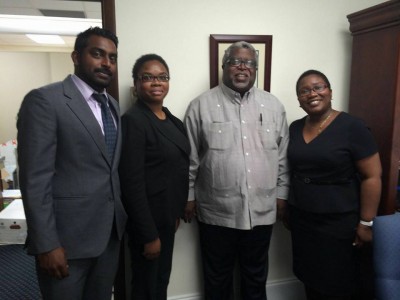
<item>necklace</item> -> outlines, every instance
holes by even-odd
[[[327,117],[322,121],[318,127],[318,130],[317,135],[319,135],[322,131],[325,124],[330,118],[332,115],[333,111],[331,111]],[[310,124],[310,118],[308,115],[308,123],[309,123],[311,127],[315,127]]]

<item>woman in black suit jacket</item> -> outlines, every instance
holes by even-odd
[[[128,231],[130,239],[130,248],[132,264],[132,299],[166,299],[169,280],[172,264],[172,257],[175,232],[179,224],[179,219],[183,216],[188,194],[188,177],[190,148],[182,122],[170,113],[168,109],[163,106],[163,101],[169,90],[169,69],[163,58],[154,54],[148,54],[139,58],[134,65],[132,73],[136,92],[138,99],[132,108],[126,112],[122,118],[122,126],[123,142],[120,166],[120,174],[123,200],[129,217],[129,224]]]

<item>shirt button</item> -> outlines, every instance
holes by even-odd
[[[242,123],[246,123],[245,120],[242,120]]]
[[[246,152],[245,155],[248,156],[249,154],[250,153]]]
[[[220,130],[218,130],[218,133],[222,133],[222,131]]]
[[[252,170],[248,169],[248,173],[252,172],[250,171]]]
[[[247,139],[247,136],[243,136],[244,139]]]
[[[251,189],[252,188],[249,184],[248,188]]]

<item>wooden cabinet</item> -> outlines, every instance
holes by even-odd
[[[396,209],[397,203],[396,199],[399,176],[400,144],[400,0],[392,0],[346,16],[350,23],[350,28],[353,38],[349,105],[349,113],[363,119],[371,129],[379,147],[383,169],[383,186],[380,210],[380,214],[392,214]]]

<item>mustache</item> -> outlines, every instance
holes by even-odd
[[[98,68],[94,70],[96,71],[94,72],[99,72],[104,73],[110,76],[111,76],[113,75],[111,71],[109,69],[103,68]]]

